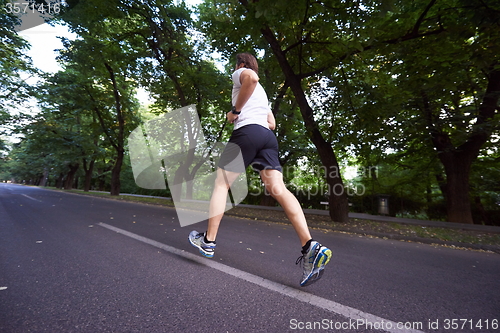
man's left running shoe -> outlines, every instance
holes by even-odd
[[[214,255],[214,251],[216,246],[215,242],[211,242],[205,243],[204,239],[205,233],[198,233],[197,231],[193,231],[189,234],[188,239],[191,245],[199,249],[199,252],[204,256],[208,258],[212,258]]]
[[[316,241],[311,241],[309,248],[306,252],[302,251],[302,255],[297,259],[296,264],[299,264],[302,260],[303,266],[303,272],[302,279],[300,283],[301,287],[307,286],[319,280],[323,274],[325,265],[329,262],[332,256],[332,253],[330,249],[322,245]]]

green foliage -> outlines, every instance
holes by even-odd
[[[15,32],[14,28],[18,18],[12,14],[7,13],[5,4],[10,1],[0,0],[0,135],[10,135],[12,128],[11,124],[15,119],[18,112],[16,109],[26,101],[31,95],[32,89],[24,80],[31,75],[37,72],[32,66],[31,59],[23,53],[29,48],[28,43]],[[0,137],[0,150],[4,150],[5,143]]]

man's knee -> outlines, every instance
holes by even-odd
[[[273,184],[275,185],[267,186],[266,185],[266,189],[269,194],[274,198],[275,198],[285,195],[287,190],[288,191],[284,185],[280,184]]]
[[[217,187],[230,188],[230,186],[231,184],[223,177],[218,176],[215,181],[215,186]]]
[[[238,173],[229,172],[222,169],[221,168],[217,174],[217,176],[215,182],[215,186],[222,187],[230,188],[230,187],[235,180],[236,180],[239,175]]]

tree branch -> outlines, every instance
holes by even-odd
[[[115,74],[111,66],[106,62],[104,64],[110,75],[110,79],[112,83],[115,102],[116,116],[118,124],[118,138],[117,147],[114,147],[119,151],[123,151],[124,133],[124,121],[122,109],[121,104],[121,97],[119,92]]]
[[[481,104],[479,108],[479,112],[476,123],[468,140],[458,148],[461,150],[467,150],[471,149],[479,152],[480,147],[488,140],[493,130],[493,125],[490,121],[494,118],[495,114],[500,112],[500,109],[497,105],[500,98],[500,70],[494,68],[496,64],[492,64],[488,79],[488,84]]]
[[[100,111],[98,107],[98,103],[95,99],[92,94],[89,90],[87,86],[85,86],[85,89],[90,98],[94,105],[94,110],[97,115],[100,124],[111,145],[117,150],[118,150],[118,146],[117,145],[114,141],[111,135],[109,134],[108,129],[105,124],[104,120]]]
[[[413,28],[410,34],[414,35],[418,35],[418,31],[420,30],[420,27],[426,16],[429,11],[436,2],[438,0],[431,0],[431,1],[427,6],[423,12],[418,19]]]

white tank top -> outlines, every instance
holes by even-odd
[[[246,125],[253,124],[257,124],[269,129],[267,120],[268,114],[271,111],[269,105],[266,92],[259,82],[254,91],[248,101],[243,107],[239,116],[234,123],[234,130]],[[240,76],[244,70],[252,70],[245,68],[240,68],[233,73],[232,77],[233,81],[232,100],[232,104],[235,105],[241,87]]]

